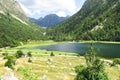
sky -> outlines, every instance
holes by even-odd
[[[29,17],[39,19],[37,18],[43,17],[49,14],[57,14],[57,15],[62,17],[69,16],[70,16],[74,14],[78,11],[79,11],[83,4],[84,4],[85,0],[17,0],[21,6],[27,16]]]

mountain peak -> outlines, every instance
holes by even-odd
[[[28,20],[28,18],[26,17],[24,12],[19,4],[16,0],[0,0],[0,10],[4,12],[5,13],[13,14],[13,15],[17,16],[17,17],[22,19],[23,20],[27,22]]]
[[[32,19],[30,20],[41,26],[48,27],[52,26],[61,22],[67,19],[69,17],[59,17],[58,15],[54,14],[48,14],[50,15],[46,15],[43,19],[42,17],[38,19],[29,18]]]

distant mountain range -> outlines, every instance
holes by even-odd
[[[55,14],[48,14],[50,15],[46,15],[43,19],[42,17],[38,19],[30,18],[30,20],[40,26],[47,27],[53,26],[69,18],[68,16],[66,17],[60,17]]]
[[[68,40],[91,40],[108,41],[120,41],[120,0],[86,0],[83,6],[78,12],[68,19],[61,23],[54,26],[50,28],[49,28],[47,33],[49,36],[49,38],[55,40],[59,41]]]

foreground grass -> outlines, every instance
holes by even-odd
[[[73,80],[75,76],[74,68],[76,64],[77,66],[78,64],[79,63],[83,63],[84,65],[84,60],[82,60],[82,58],[70,56],[56,56],[52,57],[48,56],[43,56],[39,57],[33,57],[32,60],[33,62],[32,63],[28,63],[26,58],[22,58],[18,61],[18,65],[17,66],[20,66],[20,63],[25,65],[23,67],[22,65],[22,70],[24,71],[23,69],[29,69],[29,73],[30,73],[29,77],[30,77],[32,74],[34,79],[36,76],[36,80],[43,80],[45,78],[47,80],[66,80],[64,79],[69,80]],[[47,60],[49,59],[53,60],[50,62]],[[21,71],[21,70],[19,71],[19,69],[20,67],[18,68],[18,72],[22,72]],[[23,71],[21,75],[23,75],[24,72]],[[23,77],[25,80],[24,76]],[[26,79],[27,80],[28,78]]]
[[[10,74],[12,72],[21,80],[74,80],[74,79],[76,75],[75,70],[74,72],[74,67],[78,65],[86,65],[84,57],[80,56],[76,56],[76,54],[72,53],[60,52],[56,52],[58,51],[52,52],[56,55],[54,56],[50,56],[51,51],[41,50],[35,48],[33,47],[45,45],[56,44],[56,42],[48,41],[46,42],[31,42],[28,44],[16,47],[17,48],[9,48],[2,51],[2,53],[5,52],[10,53],[9,55],[15,54],[17,50],[21,50],[25,53],[31,51],[33,56],[31,59],[32,61],[30,64],[28,61],[28,57],[23,57],[19,59],[16,60],[16,65],[13,67],[15,68],[14,71],[8,70],[4,67],[4,62],[5,64],[6,60],[0,60],[0,76],[4,75],[5,74]],[[105,63],[105,71],[106,71],[108,75],[110,80],[119,80],[120,78],[120,68],[116,67],[112,67],[107,63]],[[0,53],[0,58],[4,58],[3,57]]]
[[[76,74],[74,70],[74,67],[80,64],[81,65],[86,65],[85,62],[85,61],[84,57],[72,56],[59,55],[53,56],[41,55],[43,56],[37,56],[39,57],[34,56],[31,58],[32,62],[30,63],[28,62],[28,58],[23,58],[25,57],[18,59],[17,58],[16,65],[13,67],[15,68],[13,72],[14,72],[17,77],[21,80],[45,80],[43,79],[48,80],[74,80]],[[120,74],[120,68],[116,67],[110,67],[109,65],[105,64],[105,70],[107,73],[110,79],[111,80],[119,80]],[[4,66],[5,60],[1,60],[3,61],[0,61],[0,76],[5,74],[9,74],[11,71],[7,71]],[[50,60],[52,61],[49,61]]]

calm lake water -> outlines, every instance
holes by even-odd
[[[59,44],[44,46],[42,46],[36,47],[42,50],[55,51],[69,52],[80,53],[78,54],[83,55],[90,50],[89,49],[89,48],[91,44],[89,43],[61,43],[63,44]],[[93,46],[96,51],[97,51],[97,55],[105,57],[120,57],[120,44],[105,43],[94,43]]]

